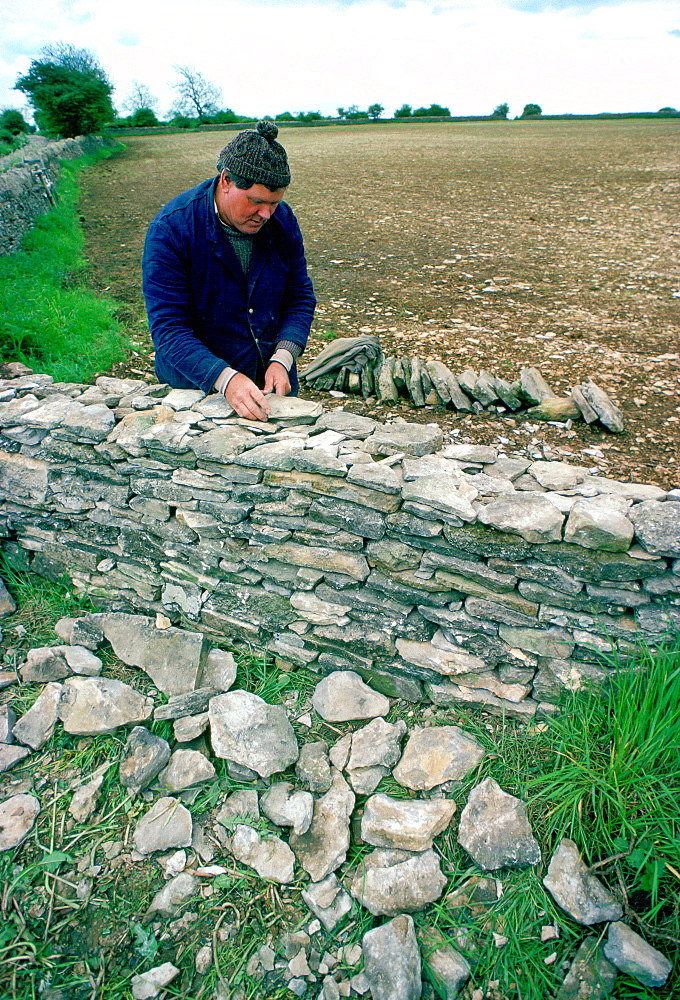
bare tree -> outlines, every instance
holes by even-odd
[[[131,88],[123,103],[123,107],[129,114],[133,114],[137,111],[143,109],[148,109],[157,112],[159,105],[158,100],[146,85],[134,79]]]
[[[40,63],[48,63],[82,73],[88,76],[97,78],[110,84],[108,77],[95,54],[86,48],[79,48],[69,43],[61,42],[55,42],[42,47]]]
[[[177,92],[178,96],[171,110],[176,113],[195,116],[201,121],[217,110],[221,95],[221,89],[206,79],[202,73],[190,66],[174,66],[178,79],[171,85]]]

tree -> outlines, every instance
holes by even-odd
[[[139,107],[130,117],[130,124],[134,127],[150,127],[157,126],[160,124],[153,110],[147,107]]]
[[[433,103],[429,108],[422,107],[413,111],[413,117],[450,117],[450,109]]]
[[[538,104],[530,103],[525,105],[522,113],[520,118],[534,117],[539,116],[543,113],[541,108]]]
[[[491,117],[496,118],[507,119],[509,112],[509,105],[506,103],[502,103],[495,107],[492,113]]]
[[[310,111],[306,112],[300,111],[293,119],[302,122],[310,122],[323,120],[323,116],[320,111]]]
[[[25,120],[21,112],[15,109],[10,108],[0,111],[0,129],[4,129],[14,136],[30,133],[31,127]]]
[[[378,103],[374,103],[368,107],[367,112],[369,118],[376,120],[380,118],[385,109],[382,105]]]
[[[157,114],[159,107],[159,103],[157,99],[146,85],[134,80],[131,88],[122,105],[125,110],[132,116],[138,111],[145,109]]]
[[[407,104],[404,104],[394,112],[394,118],[405,118],[413,116],[413,110],[411,105]]]
[[[196,117],[201,124],[212,114],[216,112],[221,96],[221,89],[206,79],[204,75],[191,66],[177,66],[173,68],[179,77],[172,85],[178,96],[172,107],[172,112],[176,114]]]
[[[275,121],[294,121],[295,119],[291,112],[285,111],[275,116]]]
[[[115,117],[111,96],[113,88],[95,56],[87,50],[60,43],[44,48],[42,59],[33,60],[26,75],[17,80],[14,88],[25,93],[34,111],[36,124],[45,135],[56,137],[69,137],[96,132]]]

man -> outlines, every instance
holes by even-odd
[[[262,120],[255,130],[242,131],[222,149],[217,164],[218,176],[176,197],[154,218],[147,233],[143,261],[143,285],[155,354],[156,377],[176,388],[198,388],[207,393],[221,392],[239,416],[259,420],[268,419],[267,393],[296,394],[298,386],[295,361],[306,345],[316,302],[307,269],[302,238],[296,218],[283,199],[291,178],[286,153],[276,139],[278,127]]]

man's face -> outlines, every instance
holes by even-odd
[[[253,234],[258,232],[274,213],[278,205],[285,195],[286,187],[272,191],[263,184],[254,184],[246,190],[240,189],[223,173],[220,177],[217,205],[220,216],[235,229],[245,234]]]

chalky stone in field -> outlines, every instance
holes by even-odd
[[[558,491],[572,488],[582,482],[589,471],[587,468],[573,465],[563,462],[535,461],[528,467],[527,472],[534,477],[541,486],[548,490]]]
[[[307,832],[301,835],[291,834],[289,843],[299,863],[315,882],[319,882],[344,863],[350,842],[350,819],[355,802],[355,796],[340,773],[335,771],[333,777],[333,783],[328,792],[316,801],[312,823]]]
[[[13,728],[13,734],[16,740],[36,750],[43,746],[53,734],[60,709],[60,705],[63,693],[63,685],[56,683],[47,683],[31,708],[16,722]]]
[[[154,896],[145,915],[147,917],[153,914],[158,914],[165,917],[172,917],[177,916],[182,907],[196,894],[200,884],[200,879],[189,872],[183,871],[178,874],[167,883]]]
[[[309,828],[313,817],[314,801],[311,793],[300,790],[295,791],[290,782],[276,782],[263,792],[260,802],[260,807],[263,813],[277,826],[292,827],[296,834],[304,834]]]
[[[65,681],[57,714],[66,732],[79,735],[94,735],[113,731],[122,726],[140,723],[151,717],[153,709],[153,699],[142,695],[132,687],[114,679],[98,677],[79,677],[75,676]]]
[[[281,884],[292,883],[294,876],[294,854],[283,840],[269,834],[264,839],[259,832],[248,826],[237,825],[231,843],[231,849],[235,858],[255,870],[260,877]]]
[[[672,964],[663,954],[651,946],[641,937],[620,920],[610,924],[607,941],[604,946],[604,953],[608,960],[621,971],[638,979],[643,985],[651,987],[660,987],[664,986],[672,970]]]
[[[166,764],[170,757],[171,753],[169,744],[163,739],[151,733],[145,727],[137,726],[129,734],[119,766],[119,778],[123,786],[136,793],[149,785]]]
[[[454,802],[446,799],[430,800],[398,800],[383,794],[370,796],[366,803],[361,824],[361,837],[365,842],[378,847],[387,847],[416,852],[426,851],[432,848],[433,838],[447,828],[455,812],[456,807]]]
[[[473,477],[469,483],[463,484],[459,475],[444,474],[423,476],[414,481],[405,483],[402,489],[403,500],[423,505],[445,514],[452,515],[467,522],[472,522],[477,518],[477,513],[470,503],[477,497],[477,491],[473,484]]]
[[[554,1000],[605,1000],[613,991],[617,975],[615,967],[605,958],[600,941],[595,935],[585,939],[579,947],[561,987]]]
[[[19,747],[0,742],[0,774],[9,770],[18,763],[26,758],[29,754],[30,750],[24,747]]]
[[[160,690],[166,695],[174,695],[193,690],[196,686],[206,642],[202,633],[188,631],[173,627],[162,629],[156,628],[154,619],[139,615],[120,613],[107,613],[94,616],[115,652],[126,664],[136,666],[145,671]]]
[[[269,704],[257,695],[244,691],[231,691],[211,699],[209,707],[212,746],[216,756],[233,761],[254,771],[262,777],[267,777],[276,772],[283,771],[297,760],[299,751],[296,737],[283,707]]]
[[[312,699],[312,706],[326,722],[336,722],[370,718],[387,715],[390,706],[389,699],[375,691],[363,682],[360,676],[353,671],[334,671],[319,682],[315,689]]]
[[[29,834],[40,811],[40,803],[34,796],[26,794],[18,794],[5,799],[0,805],[0,851],[10,850],[22,843]]]
[[[393,772],[395,779],[404,786],[414,790],[427,790],[451,780],[458,780],[464,777],[475,768],[484,756],[484,750],[477,741],[467,735],[456,726],[441,726],[414,730],[409,738],[403,756]]]
[[[192,830],[193,826],[191,814],[178,800],[172,797],[161,797],[138,822],[133,834],[134,849],[141,855],[147,855],[157,851],[190,846],[192,841]]]
[[[386,923],[369,931],[364,935],[362,946],[364,957],[364,971],[369,983],[373,1000],[419,1000],[422,994],[421,959],[412,918],[406,915],[401,915]]]
[[[410,852],[402,850],[379,848],[363,858],[356,870],[350,888],[351,894],[368,910],[375,915],[393,916],[399,913],[420,911],[440,897],[446,885],[446,879],[441,871],[439,856],[431,849],[424,852]]]
[[[599,922],[619,920],[623,912],[620,904],[596,877],[589,873],[574,842],[567,839],[563,839],[552,857],[543,883],[560,907],[578,923],[588,926]]]
[[[541,860],[541,851],[528,822],[526,806],[521,800],[503,791],[494,779],[488,778],[472,789],[461,815],[458,837],[458,841],[483,870],[495,870],[506,867],[514,868],[538,864]]]
[[[465,958],[443,938],[440,932],[433,927],[424,927],[419,930],[418,937],[426,956],[429,969],[434,973],[437,982],[441,983],[445,990],[446,1000],[452,1000],[459,995],[461,988],[470,977],[471,969]]]
[[[352,901],[350,897],[334,874],[331,874],[319,882],[309,884],[306,890],[302,889],[302,899],[327,930],[332,930],[342,918],[352,907]]]
[[[325,793],[330,789],[332,782],[332,774],[328,756],[328,744],[323,741],[315,741],[303,745],[300,750],[300,754],[295,767],[295,773],[302,784],[312,792],[319,793]]]
[[[173,792],[181,791],[211,780],[216,777],[216,771],[209,759],[201,751],[177,749],[173,753],[167,765],[159,774],[158,778],[161,785]]]

